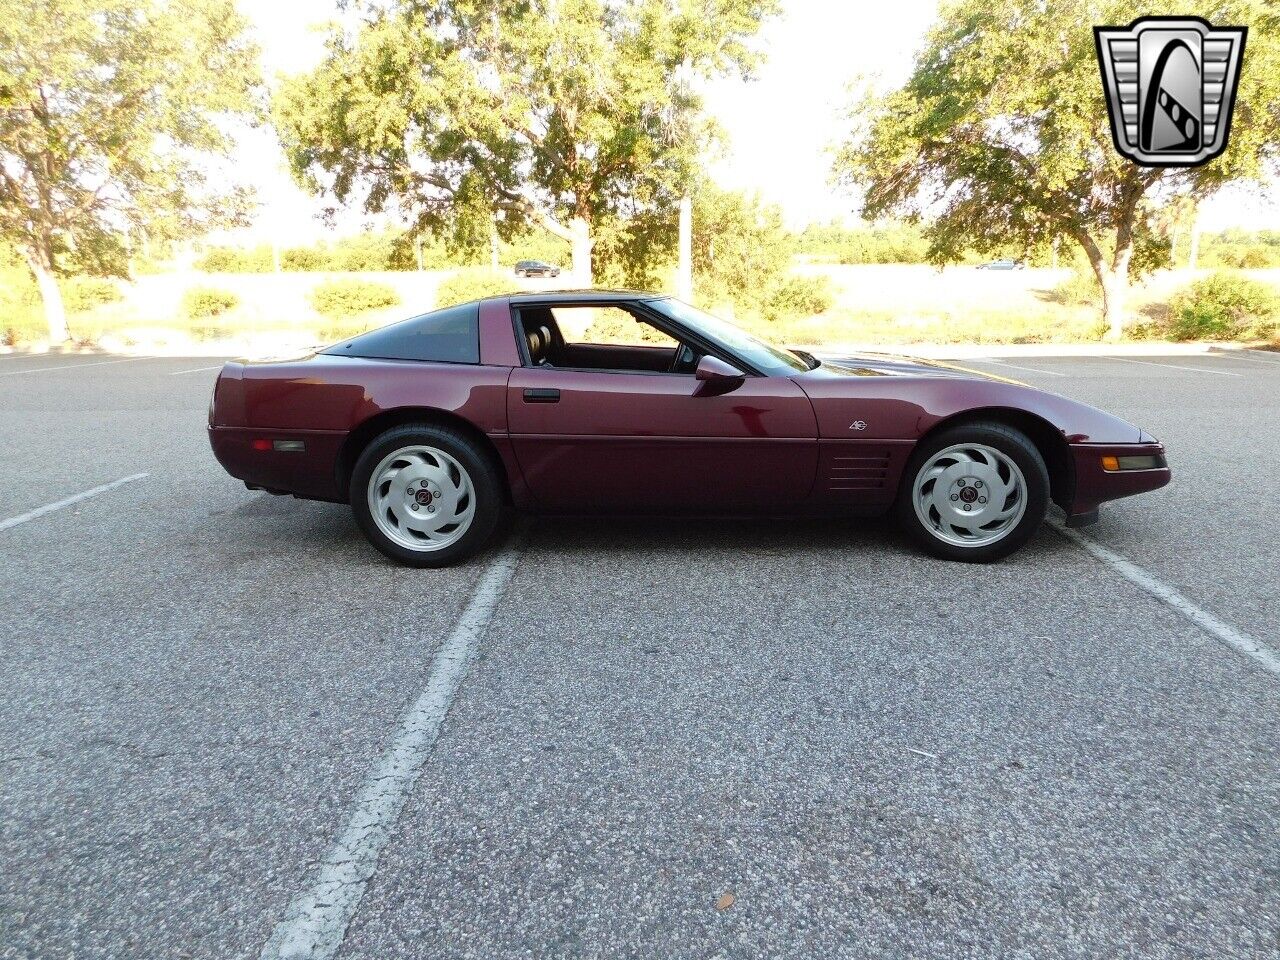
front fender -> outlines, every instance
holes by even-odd
[[[1069,443],[1137,443],[1143,436],[1139,429],[1123,420],[1087,404],[1010,381],[980,379],[912,377],[863,377],[801,381],[814,406],[820,438],[838,440],[915,441],[948,420],[980,414],[984,411],[1010,410],[1035,416],[1053,427]]]

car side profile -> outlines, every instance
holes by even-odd
[[[343,341],[306,357],[288,361],[227,363],[217,379],[209,415],[209,438],[218,461],[251,489],[350,504],[360,528],[379,551],[402,563],[423,567],[447,565],[482,548],[508,510],[548,514],[863,516],[893,512],[918,543],[937,557],[986,562],[1006,556],[1030,539],[1053,501],[1073,526],[1095,521],[1100,503],[1162,487],[1171,480],[1163,446],[1135,426],[1092,407],[1009,380],[943,364],[882,355],[828,358],[776,347],[673,297],[628,291],[573,291],[496,297],[438,310]]]
[[[1015,259],[1006,258],[991,261],[978,265],[977,269],[981,270],[1000,271],[1020,270],[1025,269],[1025,264]]]
[[[519,277],[558,277],[561,269],[555,265],[536,260],[522,260],[517,262],[514,268],[515,275]]]

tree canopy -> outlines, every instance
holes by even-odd
[[[215,188],[208,159],[231,149],[223,117],[252,115],[257,72],[255,47],[243,36],[244,23],[231,0],[0,0],[0,235],[22,252],[40,287],[53,340],[66,339],[65,321],[55,275],[70,269],[103,274],[124,272],[126,237],[175,239],[229,221],[241,209],[244,195]]]
[[[1230,180],[1259,179],[1280,150],[1280,12],[1267,0],[1188,0],[1176,3],[1045,0],[954,0],[943,7],[907,82],[899,90],[858,103],[853,134],[837,155],[836,174],[865,190],[864,213],[872,218],[894,213],[925,224],[934,261],[954,260],[966,249],[993,250],[1015,242],[1030,248],[1062,235],[1081,245],[1101,285],[1111,334],[1119,335],[1130,272],[1162,264],[1167,258],[1167,241],[1160,235],[1157,211],[1176,197],[1205,197]],[[1189,169],[1140,167],[1121,157],[1113,146],[1091,30],[1096,25],[1126,25],[1139,15],[1157,14],[1201,15],[1215,24],[1250,26],[1228,152],[1203,166]]]
[[[646,247],[627,226],[673,206],[694,177],[707,125],[699,119],[698,79],[726,72],[749,72],[757,60],[748,42],[778,0],[536,0],[516,3],[509,0],[389,0],[360,10],[355,22],[332,33],[326,58],[314,71],[286,82],[275,100],[277,123],[296,179],[339,204],[360,204],[369,213],[395,208],[417,227],[475,234],[477,222],[508,233],[532,222],[573,243],[574,271],[583,282],[591,280],[591,248],[600,235],[620,254]]]

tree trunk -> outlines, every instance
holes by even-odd
[[[25,257],[34,277],[41,295],[46,322],[51,343],[62,344],[70,339],[61,292],[54,275],[39,253],[27,251]]]
[[[1101,288],[1103,300],[1103,317],[1107,326],[1106,339],[1112,341],[1119,340],[1123,334],[1125,315],[1125,305],[1129,284],[1129,266],[1132,253],[1130,234],[1126,230],[1123,236],[1117,236],[1117,247],[1109,265],[1105,259],[1101,250],[1091,236],[1083,233],[1077,234],[1076,238],[1083,248]]]
[[[1128,287],[1127,263],[1123,271],[1104,268],[1099,278],[1102,287],[1104,320],[1107,326],[1106,340],[1117,341],[1122,338],[1125,316],[1125,303]]]
[[[572,238],[572,272],[577,283],[586,289],[593,285],[592,253],[592,241],[590,233],[590,224],[583,217],[574,217],[570,223]]]

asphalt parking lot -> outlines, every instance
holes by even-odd
[[[1253,353],[1160,358],[1029,358],[965,363],[1103,406],[1164,440],[1176,478],[1165,490],[1109,505],[1085,535],[1167,592],[1163,599],[1049,527],[1007,563],[986,567],[946,564],[917,554],[886,523],[534,521],[517,530],[509,549],[442,572],[391,566],[364,542],[345,508],[251,493],[223,474],[202,433],[215,359],[2,356],[0,361],[0,957],[228,958],[287,955],[282,935],[378,780],[378,765],[466,625],[474,658],[435,705],[447,709],[379,830],[355,831],[377,849],[376,867],[337,893],[355,902],[334,944],[339,958],[460,957],[1278,957],[1280,945],[1280,677],[1187,614],[1200,609],[1250,641],[1280,650],[1280,355]],[[494,583],[495,556],[514,564]]]

